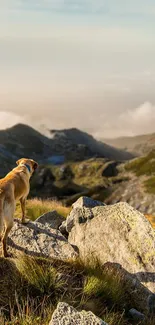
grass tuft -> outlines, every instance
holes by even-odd
[[[63,288],[63,284],[65,284],[61,281],[58,281],[57,272],[55,268],[50,265],[47,267],[46,263],[40,263],[38,262],[43,260],[41,259],[36,259],[36,258],[25,255],[22,254],[16,261],[16,265],[18,270],[23,278],[34,288],[37,289],[39,294],[52,294],[54,291],[55,293],[61,288]]]
[[[79,310],[90,310],[100,317],[104,320],[109,319],[109,325],[116,325],[115,320],[118,320],[119,325],[127,324],[123,312],[124,308],[129,308],[126,302],[126,293],[121,282],[118,277],[111,273],[106,271],[98,264],[92,266],[83,264],[80,260],[67,262],[33,257],[21,253],[16,259],[10,260],[0,259],[1,282],[0,293],[1,297],[0,304],[0,314],[1,324],[10,325],[34,325],[38,324],[43,325],[47,325],[58,302],[63,301],[68,303]]]

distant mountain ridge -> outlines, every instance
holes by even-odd
[[[133,158],[134,155],[133,155],[122,150],[119,150],[109,145],[97,140],[91,135],[87,133],[76,128],[72,128],[68,129],[56,130],[51,130],[52,139],[57,142],[61,139],[61,141],[66,141],[74,146],[77,145],[85,146],[89,149],[92,154],[92,156],[96,156],[106,158],[113,160],[127,160]]]
[[[75,128],[71,129],[61,130],[51,130],[51,138],[46,137],[31,127],[27,125],[22,124],[18,124],[14,126],[5,130],[0,130],[0,160],[1,158],[0,175],[2,171],[6,172],[11,166],[15,164],[15,159],[25,156],[30,157],[39,161],[44,162],[47,160],[50,162],[50,158],[59,156],[65,161],[78,161],[94,157],[101,157],[106,158],[112,160],[116,160],[121,161],[131,159],[133,155],[122,150],[119,150],[101,142],[96,140],[90,135],[86,133]]]
[[[113,146],[118,149],[120,149],[133,154],[137,156],[148,154],[151,150],[155,149],[155,133],[153,133],[149,134],[139,135],[135,136],[123,137],[109,139],[103,138],[99,140],[111,146]]]

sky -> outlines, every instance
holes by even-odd
[[[96,137],[107,138],[155,132],[155,5],[155,0],[47,0],[0,0],[0,129],[5,128],[20,122],[29,124],[43,132],[48,129],[76,127],[91,133]]]

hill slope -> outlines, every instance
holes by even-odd
[[[72,129],[55,130],[51,130],[52,140],[58,143],[65,142],[73,146],[86,146],[92,154],[91,158],[92,156],[96,156],[106,158],[113,160],[126,160],[130,159],[134,156],[133,155],[122,150],[119,150],[107,144],[103,143],[100,141],[98,141],[90,135],[85,132],[82,131],[75,128],[70,128]],[[62,150],[66,149],[67,148],[62,148]]]
[[[128,152],[132,153],[136,155],[141,155],[146,154],[153,149],[155,149],[155,133],[151,134],[141,135],[130,137],[121,137],[113,139],[106,139],[104,138],[100,140],[112,146],[113,146],[119,149],[124,150]]]
[[[23,157],[30,157],[37,160],[40,163],[44,163],[46,160],[50,163],[56,162],[73,161],[80,161],[97,156],[99,157],[103,157],[115,160],[126,160],[131,158],[133,156],[129,153],[123,152],[122,150],[118,150],[108,145],[106,145],[94,139],[92,136],[77,129],[73,129],[58,131],[51,131],[51,138],[48,138],[32,128],[26,125],[18,124],[14,126],[5,130],[0,130],[0,157],[1,161],[0,172],[0,176],[6,173],[15,163],[16,159]]]

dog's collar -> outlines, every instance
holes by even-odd
[[[29,165],[28,164],[24,164],[24,165],[28,170],[31,174],[31,169]]]

